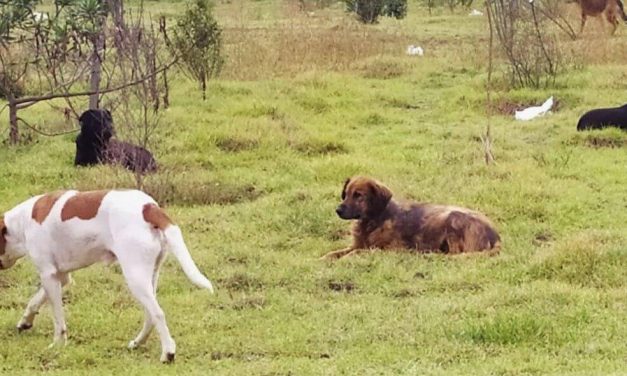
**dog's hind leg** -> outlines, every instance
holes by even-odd
[[[46,293],[43,287],[40,287],[38,290],[30,300],[21,319],[17,325],[17,330],[22,331],[27,330],[32,328],[35,317],[38,313],[40,309],[47,300]],[[70,275],[65,273],[60,280],[62,286],[67,285],[71,280]]]
[[[618,12],[613,9],[609,9],[605,14],[607,21],[611,24],[612,28],[610,35],[614,35],[618,26],[619,22],[617,13]]]
[[[175,343],[171,336],[167,326],[164,313],[162,309],[159,305],[155,293],[155,286],[152,282],[155,275],[155,268],[157,257],[154,258],[154,262],[146,262],[147,254],[151,252],[149,248],[140,246],[125,252],[115,252],[130,290],[134,296],[148,314],[152,323],[156,328],[160,336],[162,349],[161,362],[171,362],[174,360],[176,347]],[[125,242],[125,247],[129,246],[128,242]],[[137,242],[129,242],[133,244]]]
[[[150,313],[147,309],[144,309],[145,314],[145,318],[143,326],[140,332],[136,337],[136,338],[129,342],[128,347],[130,349],[134,349],[141,345],[145,343],[151,333],[154,326]],[[160,267],[163,262],[165,258],[166,253],[162,251],[158,257],[156,262],[152,280],[153,292],[156,298],[156,294],[158,281]]]

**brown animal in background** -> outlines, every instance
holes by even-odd
[[[350,247],[326,254],[322,259],[336,259],[369,251],[374,248],[385,249],[398,249],[403,248],[423,253],[430,252],[439,252],[451,254],[470,252],[487,251],[491,254],[498,254],[500,247],[500,237],[487,217],[480,213],[461,207],[423,203],[406,203],[402,204],[392,200],[392,192],[380,183],[372,179],[364,177],[354,177],[346,181],[341,196],[343,201],[336,210],[339,217],[348,220],[357,220],[353,227],[353,243]]]
[[[623,3],[619,0],[576,0],[581,9],[581,26],[580,33],[582,33],[588,16],[595,17],[604,14],[607,20],[613,27],[611,33],[613,35],[621,19],[627,22],[627,16],[624,10]]]

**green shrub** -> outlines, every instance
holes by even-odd
[[[223,59],[221,55],[222,31],[213,16],[209,0],[194,0],[188,7],[183,16],[179,17],[173,32],[173,37],[170,46],[179,57],[185,73],[200,83],[203,99],[206,99],[207,82],[210,78],[218,75],[223,64]]]
[[[380,15],[401,19],[405,17],[407,13],[407,0],[345,0],[346,8],[347,12],[355,12],[360,21],[371,24],[376,23]]]

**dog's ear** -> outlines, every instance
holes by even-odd
[[[88,111],[86,111],[82,113],[78,119],[80,125],[82,126],[88,115]]]
[[[346,191],[347,187],[351,180],[350,178],[347,178],[344,184],[341,195],[341,199],[344,200],[346,197]]]
[[[7,228],[4,222],[3,217],[0,217],[0,255],[4,254],[5,250],[6,243],[6,239],[5,237],[7,233]]]
[[[372,181],[369,185],[370,193],[368,197],[368,211],[372,214],[377,214],[383,211],[388,204],[392,197],[392,193],[390,189],[378,182]]]
[[[112,115],[110,111],[108,110],[104,110],[105,116],[106,114],[106,120],[107,118],[108,122],[112,122]]]

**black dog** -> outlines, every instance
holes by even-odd
[[[104,151],[108,143],[114,132],[112,122],[113,124],[111,113],[107,110],[87,110],[78,118],[81,129],[80,133],[76,139],[76,146],[75,165],[86,166],[101,163],[104,159]]]
[[[115,164],[119,164],[132,171],[142,173],[156,171],[157,167],[156,161],[150,152],[142,147],[118,140],[112,138],[115,133],[111,113],[107,110],[101,110],[86,110],[79,118],[79,122],[81,126],[81,131],[76,140],[76,148],[75,165],[85,166],[100,163]]]
[[[577,127],[577,131],[593,129],[600,129],[611,126],[617,127],[627,132],[627,104],[620,107],[596,109],[590,111],[584,114],[579,120]]]

